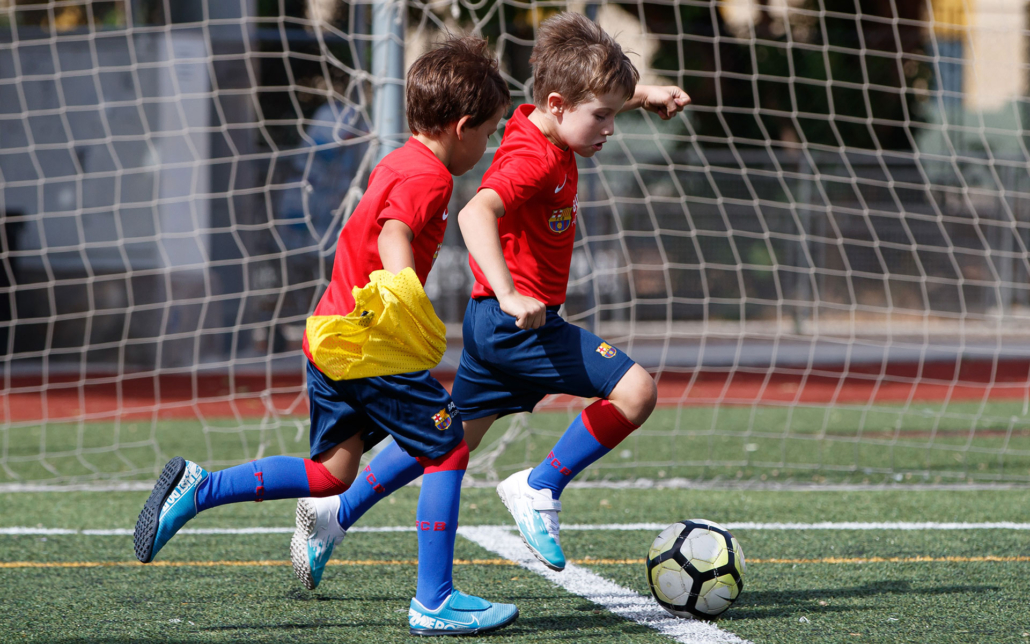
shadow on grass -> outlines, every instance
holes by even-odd
[[[866,598],[889,594],[908,595],[937,595],[997,592],[998,586],[982,585],[914,586],[906,580],[892,580],[869,583],[848,588],[801,589],[798,590],[749,592],[745,589],[740,602],[732,608],[733,619],[762,619],[794,615],[800,609],[827,612],[850,612],[874,609],[882,609],[882,605],[866,606],[828,604],[824,607],[816,602],[823,601]]]
[[[405,615],[411,597],[407,595],[387,596],[351,596],[325,592],[293,589],[285,592],[282,597],[286,600],[304,602],[357,602],[362,603],[370,601],[391,603],[404,608]],[[569,599],[568,595],[557,593],[540,592],[542,593],[510,593],[489,597],[492,601],[519,604],[521,600],[527,602],[548,601],[560,601]],[[583,603],[574,608],[574,610],[592,610],[597,606],[584,599]]]

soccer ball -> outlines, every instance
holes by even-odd
[[[738,542],[727,530],[712,522],[701,519],[693,519],[673,524],[662,531],[654,541],[649,551],[647,561],[647,578],[652,595],[665,610],[678,617],[710,619],[722,613],[735,601],[743,587],[744,557]]]

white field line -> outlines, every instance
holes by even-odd
[[[790,522],[772,522],[766,523],[752,522],[720,523],[728,530],[788,531],[835,530],[992,530],[1000,529],[1030,531],[1030,523],[1002,522],[959,523],[955,522],[825,522],[810,523]],[[561,530],[596,531],[600,530],[617,531],[636,530],[659,531],[665,529],[670,524],[656,523],[626,523],[622,524],[570,524],[561,526]]]
[[[0,536],[7,535],[43,536],[54,535],[109,536],[132,536],[134,531],[130,528],[102,529],[85,529],[81,530],[58,528],[20,527],[0,527]],[[251,527],[249,528],[203,528],[195,529],[185,528],[178,531],[176,535],[240,535],[263,534],[291,534],[295,531],[295,527]],[[379,533],[406,532],[416,532],[415,527],[400,526],[362,527],[358,526],[347,530],[352,533],[368,532]]]
[[[724,631],[712,623],[676,618],[667,613],[650,597],[644,597],[632,590],[625,588],[586,569],[570,563],[562,572],[551,571],[533,557],[520,539],[505,528],[484,526],[459,528],[460,535],[503,558],[515,561],[523,567],[546,578],[553,583],[569,592],[580,596],[624,618],[654,629],[678,642],[686,644],[746,644],[746,641],[731,633]]]
[[[967,492],[1024,489],[1029,486],[1025,483],[952,483],[930,484],[917,483],[903,484],[833,484],[783,483],[752,481],[701,481],[680,478],[664,479],[653,479],[641,478],[622,481],[575,481],[568,487],[590,489],[652,489],[777,491],[784,492],[868,492],[895,491],[963,491]],[[119,482],[90,482],[66,484],[26,483],[0,483],[0,494],[13,493],[98,492],[149,492],[153,487],[154,481],[123,481]],[[463,487],[492,488],[496,486],[496,481],[474,480],[470,478]],[[417,486],[418,480],[411,485]]]
[[[722,523],[728,530],[753,531],[870,530],[932,531],[941,530],[1004,530],[1030,531],[1030,523],[1000,522],[965,523],[907,522],[832,522],[810,523]],[[46,536],[51,535],[110,536],[131,536],[134,531],[130,528],[98,529],[74,529],[14,526],[16,527],[0,527],[0,535]],[[176,533],[182,535],[239,535],[262,534],[293,534],[295,527],[245,527],[241,528],[185,528]],[[664,529],[669,524],[655,523],[624,523],[620,524],[568,524],[561,527],[562,531],[645,531],[656,532]],[[371,527],[355,526],[347,531],[351,533],[399,533],[416,531],[413,526],[375,526]],[[462,529],[511,530],[512,526],[500,525],[485,525],[481,526],[470,526]]]

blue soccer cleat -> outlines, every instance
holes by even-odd
[[[412,598],[409,609],[409,625],[411,634],[421,636],[460,635],[471,635],[499,629],[510,624],[516,620],[519,614],[517,607],[511,604],[495,604],[478,597],[467,595],[459,591],[454,591],[436,610],[428,610],[420,602]]]
[[[136,557],[143,563],[149,563],[174,534],[198,513],[196,495],[201,483],[208,478],[209,473],[198,465],[179,457],[175,457],[166,464],[140,514],[134,532],[134,545]]]
[[[502,501],[513,517],[523,540],[537,559],[550,569],[557,571],[563,570],[566,564],[565,556],[560,545],[558,513],[561,509],[561,502],[553,499],[550,490],[536,490],[528,485],[528,475],[532,471],[528,469],[511,475],[497,486],[497,491]]]
[[[340,526],[337,517],[340,506],[339,495],[325,498],[303,498],[298,500],[296,511],[296,528],[291,541],[291,558],[294,572],[308,590],[314,590],[319,584],[326,565],[336,545],[340,543],[346,535],[346,530]]]

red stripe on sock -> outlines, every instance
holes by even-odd
[[[323,464],[308,459],[304,459],[304,463],[309,486],[309,493],[311,497],[323,497],[332,496],[343,493],[349,488],[349,484],[344,483],[332,475]]]
[[[638,427],[625,418],[609,400],[599,400],[582,411],[581,417],[586,427],[591,434],[600,444],[609,449],[613,449]]]
[[[436,459],[428,459],[424,457],[417,457],[417,461],[425,468],[425,474],[429,474],[434,472],[447,471],[463,470],[467,469],[469,458],[469,448],[463,439],[456,447],[444,455]]]

